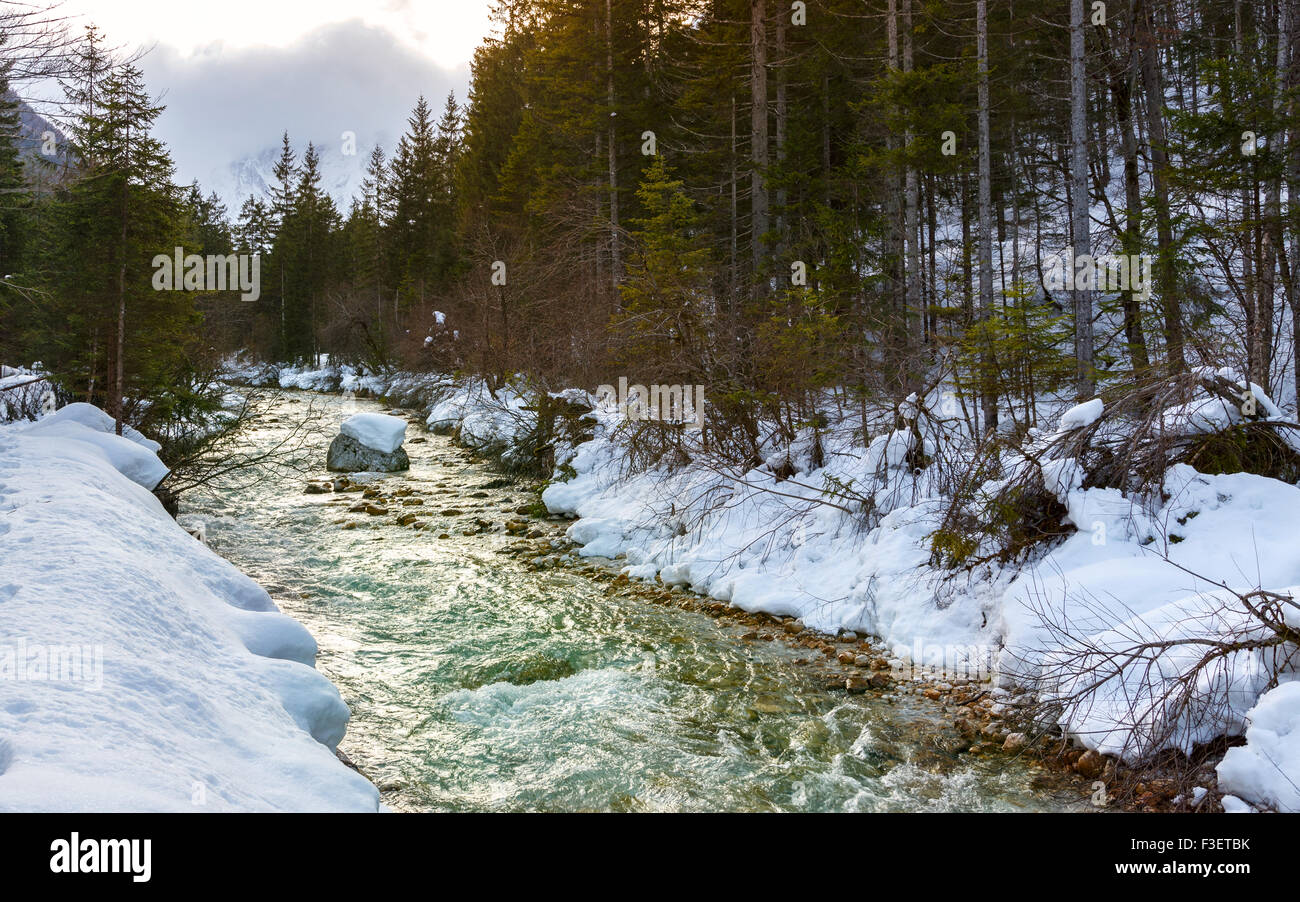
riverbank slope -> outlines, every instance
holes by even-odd
[[[176,524],[150,490],[166,472],[148,438],[114,436],[111,417],[80,403],[39,421],[0,424],[0,777],[0,811],[376,811],[378,790],[334,756],[350,715],[334,686],[313,668],[317,645],[304,627],[279,612],[267,592]]]

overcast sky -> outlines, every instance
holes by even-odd
[[[234,161],[276,143],[286,128],[299,148],[307,140],[340,142],[343,131],[355,132],[361,154],[379,140],[389,152],[419,94],[423,93],[438,111],[449,89],[465,98],[473,50],[488,32],[488,0],[201,0],[64,0],[61,10],[98,24],[109,44],[128,50],[151,48],[140,64],[152,92],[167,105],[156,132],[171,148],[179,182],[203,179]]]

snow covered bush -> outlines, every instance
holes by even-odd
[[[35,419],[54,408],[56,399],[55,388],[39,370],[0,365],[0,423],[23,419]]]

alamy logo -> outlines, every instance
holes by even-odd
[[[73,832],[69,839],[57,839],[51,843],[50,850],[54,853],[50,860],[50,870],[54,873],[130,873],[134,882],[141,883],[150,881],[151,875],[151,840],[105,839],[81,839],[78,833]]]
[[[894,648],[895,660],[891,669],[894,680],[963,679],[978,681],[986,681],[995,673],[996,648],[983,644],[959,645],[931,643],[917,637],[910,649],[901,646]]]
[[[704,386],[683,384],[663,385],[653,384],[647,387],[641,384],[629,385],[627,377],[620,377],[617,389],[612,385],[604,384],[597,388],[596,399],[598,404],[615,403],[620,414],[628,421],[655,421],[685,425],[689,431],[699,431],[703,429],[704,395]]]
[[[80,683],[92,690],[103,689],[103,645],[50,645],[28,642],[27,638],[18,638],[16,645],[0,645],[0,681]]]
[[[1045,265],[1044,282],[1046,289],[1059,291],[1090,290],[1132,292],[1145,301],[1150,299],[1152,283],[1152,258],[1148,255],[1093,255],[1089,254],[1075,255],[1071,246],[1063,254]]]
[[[253,302],[260,298],[260,255],[237,254],[223,255],[211,255],[185,254],[183,247],[175,247],[173,255],[159,254],[153,258],[152,265],[155,270],[152,282],[154,290],[183,291],[240,291],[242,301]]]

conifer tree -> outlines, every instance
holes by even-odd
[[[236,249],[241,253],[266,255],[272,246],[274,238],[273,222],[270,211],[265,203],[251,194],[243,203],[233,234],[233,239]]]
[[[29,343],[58,377],[113,413],[118,430],[147,403],[148,417],[166,420],[197,403],[188,386],[192,363],[187,354],[198,322],[192,297],[185,291],[157,290],[153,260],[159,254],[170,256],[183,239],[179,192],[172,182],[172,164],[166,148],[151,132],[162,109],[147,96],[140,70],[131,63],[112,64],[100,48],[98,34],[89,29],[74,75],[65,85],[70,106],[78,112],[71,126],[72,153],[79,164],[75,179],[49,211],[48,274],[41,308],[33,318]]]
[[[14,360],[17,349],[12,345],[16,335],[16,313],[24,302],[23,294],[9,280],[25,266],[25,234],[29,227],[31,199],[19,151],[20,122],[17,99],[10,89],[8,76],[9,66],[0,64],[0,359]],[[3,34],[0,34],[0,48],[4,47]]]
[[[654,159],[636,192],[646,214],[633,221],[634,252],[630,256],[625,280],[620,287],[623,308],[613,328],[623,346],[619,357],[646,377],[698,375],[706,370],[709,323],[713,311],[708,271],[712,256],[700,237],[701,216],[685,192],[683,180],[673,178],[662,157]]]

